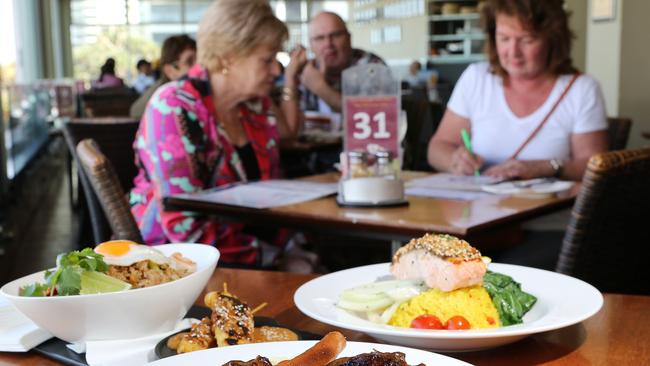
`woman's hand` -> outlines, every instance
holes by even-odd
[[[479,169],[484,164],[480,156],[472,155],[464,146],[460,146],[451,154],[451,162],[449,170],[452,174],[461,175],[473,175],[475,171]]]
[[[548,161],[545,160],[529,161],[510,160],[501,164],[493,166],[488,169],[484,172],[484,175],[492,176],[507,179],[530,179],[540,177],[552,176],[554,172]]]

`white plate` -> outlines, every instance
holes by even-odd
[[[538,197],[542,198],[551,196],[555,194],[567,191],[573,187],[574,182],[568,181],[561,181],[549,180],[542,178],[537,179],[514,181],[509,181],[496,184],[484,185],[480,188],[484,191],[495,194],[513,195],[533,198]]]
[[[189,366],[221,365],[229,361],[236,360],[248,361],[259,355],[266,357],[273,363],[296,356],[314,345],[317,341],[296,341],[292,342],[278,342],[251,344],[219,348],[215,348],[178,355],[155,361],[147,365],[156,366],[174,366],[178,365]],[[348,342],[340,357],[351,356],[376,350],[383,352],[403,352],[406,356],[406,361],[410,364],[424,363],[428,365],[445,366],[461,366],[470,364],[445,356],[425,351],[409,348],[382,344],[358,342]]]
[[[304,284],[295,292],[294,299],[297,307],[306,315],[317,320],[338,327],[363,332],[386,342],[440,351],[466,351],[489,348],[513,342],[532,334],[565,327],[583,321],[598,312],[603,303],[603,297],[597,289],[583,281],[564,275],[553,272],[521,266],[493,263],[489,265],[489,270],[511,276],[522,285],[523,290],[537,297],[538,301],[525,316],[522,324],[493,329],[457,331],[437,330],[420,330],[376,324],[335,306],[342,290],[373,282],[380,278],[390,277],[389,262],[344,270],[319,277]]]

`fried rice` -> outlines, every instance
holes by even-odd
[[[148,260],[144,260],[135,263],[129,266],[123,266],[109,265],[108,275],[126,282],[130,283],[134,289],[148,287],[176,280],[191,274],[191,271],[184,269],[175,269],[167,264],[158,264]]]

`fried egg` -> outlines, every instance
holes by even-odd
[[[137,262],[148,260],[158,264],[170,264],[170,259],[156,249],[145,245],[138,244],[134,242],[126,240],[112,240],[100,244],[93,250],[97,253],[102,254],[106,263],[110,265],[121,266],[129,266]]]

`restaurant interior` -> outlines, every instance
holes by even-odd
[[[650,1],[625,0],[0,0],[0,365],[434,365],[650,365],[650,231],[645,227],[650,217],[650,54],[648,44]]]

